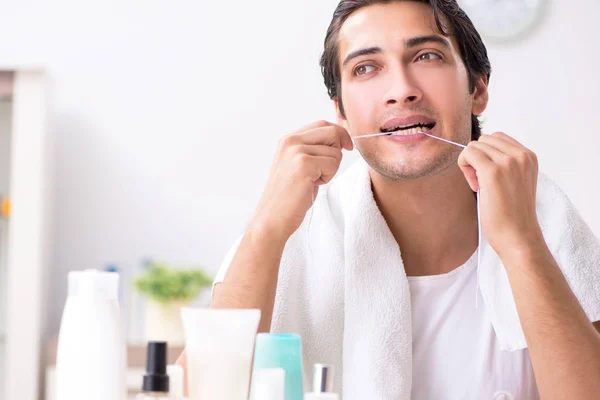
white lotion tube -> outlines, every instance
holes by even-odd
[[[187,372],[187,379],[188,395],[191,400],[217,399],[238,400],[246,400],[248,397],[253,349],[261,314],[259,310],[232,310],[197,308],[183,308],[181,312],[186,342]]]

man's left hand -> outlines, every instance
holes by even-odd
[[[473,191],[479,191],[482,228],[489,243],[500,256],[513,254],[521,250],[527,250],[543,242],[543,238],[536,214],[536,192],[538,172],[538,163],[536,155],[514,139],[503,133],[495,133],[491,135],[482,135],[479,140],[470,142],[459,156],[458,163]]]

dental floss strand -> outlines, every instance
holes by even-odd
[[[433,138],[456,146],[464,149],[465,147],[466,149],[466,145],[464,145],[451,141],[426,133],[424,131],[423,134],[431,138]]]
[[[377,137],[382,136],[401,136],[403,135],[396,132],[398,131],[394,132],[387,132],[371,134],[356,136],[352,138],[353,140],[360,139]],[[423,134],[429,137],[463,148],[466,148],[466,146],[461,144],[444,139],[427,133],[425,132],[420,132]]]
[[[356,136],[352,138],[353,140],[358,139],[369,138],[381,136],[392,136],[397,134],[394,132],[385,132],[383,133],[368,134],[366,135]]]

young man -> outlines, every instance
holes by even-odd
[[[454,1],[416,1],[342,0],[336,10],[326,38],[321,64],[327,87],[337,109],[338,123],[317,122],[282,138],[266,189],[248,229],[224,263],[215,284],[212,305],[216,308],[258,308],[263,312],[259,331],[294,332],[302,334],[306,374],[314,362],[333,364],[336,369],[336,387],[347,399],[490,399],[504,390],[518,399],[592,399],[600,394],[600,335],[591,323],[600,319],[600,245],[560,190],[539,172],[535,154],[504,133],[481,135],[477,118],[487,107],[490,66],[485,47],[471,22]],[[342,160],[342,151],[357,149],[364,159],[331,182]],[[397,130],[397,135],[353,140],[356,136]],[[424,133],[465,145],[465,149],[428,137]]]

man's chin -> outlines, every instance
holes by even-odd
[[[410,160],[406,159],[388,160],[383,160],[379,158],[363,157],[371,169],[383,177],[392,180],[403,181],[416,180],[444,173],[447,169],[456,164],[457,156],[450,154],[444,154],[443,156],[432,160]]]

